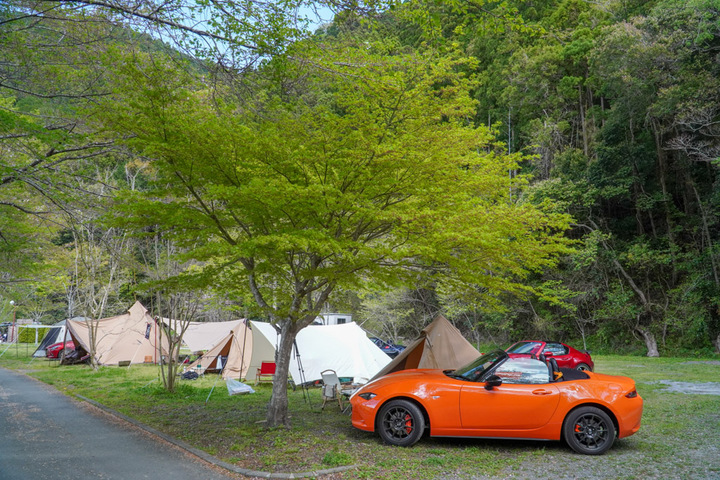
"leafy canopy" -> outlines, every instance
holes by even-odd
[[[328,48],[321,56],[293,60],[313,64],[293,85],[293,92],[267,84],[252,103],[240,104],[211,95],[201,84],[157,60],[128,64],[118,77],[116,102],[103,108],[105,123],[129,136],[127,144],[138,153],[154,160],[159,176],[150,191],[130,193],[119,207],[123,219],[139,226],[157,225],[188,249],[188,255],[205,266],[194,274],[232,291],[244,285],[272,318],[312,319],[333,288],[407,281],[407,275],[430,269],[450,275],[456,282],[479,284],[488,299],[500,291],[519,290],[516,279],[551,262],[554,255],[566,249],[560,236],[568,219],[516,201],[521,179],[511,179],[507,172],[516,166],[517,157],[501,154],[486,127],[475,127],[467,121],[475,106],[468,93],[474,82],[462,73],[463,59],[414,54],[379,55],[372,44],[338,53]]]

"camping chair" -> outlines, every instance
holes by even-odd
[[[261,382],[266,381],[273,382],[276,370],[276,366],[275,362],[266,362],[261,362],[261,367],[257,369],[255,384],[256,386]]]
[[[332,401],[337,400],[342,412],[343,409],[340,391],[341,386],[340,381],[335,371],[331,369],[321,371],[321,375],[323,382],[322,393],[323,403],[321,409],[323,409],[328,400]]]

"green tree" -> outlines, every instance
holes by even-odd
[[[474,107],[468,93],[472,82],[460,72],[461,61],[437,57],[431,53],[384,55],[388,48],[364,44],[358,48],[341,45],[342,54],[328,48],[324,57],[301,57],[299,48],[293,65],[309,64],[291,94],[268,85],[253,104],[237,105],[213,96],[165,62],[126,63],[113,104],[102,105],[107,126],[126,135],[128,146],[152,161],[160,177],[148,192],[128,196],[116,213],[137,227],[156,224],[203,265],[185,273],[228,292],[248,291],[263,314],[281,329],[282,341],[278,350],[278,378],[287,376],[293,340],[299,330],[313,321],[335,289],[359,289],[367,285],[400,284],[428,271],[458,285],[482,285],[481,296],[494,303],[501,292],[524,292],[518,281],[527,273],[553,263],[554,255],[567,250],[562,234],[568,220],[565,216],[547,214],[532,205],[512,201],[522,181],[506,175],[518,159],[497,152],[487,129],[471,127],[466,120]],[[268,412],[268,426],[288,424],[286,382],[275,382]]]

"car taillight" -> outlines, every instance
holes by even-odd
[[[636,390],[634,390],[625,395],[628,398],[636,398],[638,395]]]

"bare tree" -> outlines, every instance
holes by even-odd
[[[197,296],[191,293],[177,293],[164,296],[159,294],[157,296],[156,311],[164,313],[155,317],[161,332],[162,338],[159,344],[167,348],[169,354],[161,360],[160,367],[161,377],[166,390],[174,392],[182,362],[179,361],[179,354],[183,341],[183,337],[192,319],[196,317],[199,304]]]
[[[89,333],[90,360],[93,368],[97,368],[96,349],[99,340],[97,336],[98,328],[98,321],[104,317],[108,308],[118,306],[120,286],[127,282],[123,268],[130,246],[130,242],[126,234],[115,229],[100,230],[95,224],[90,222],[82,224],[76,224],[73,233],[75,252],[74,275],[74,283],[73,287],[77,309],[85,318]]]

